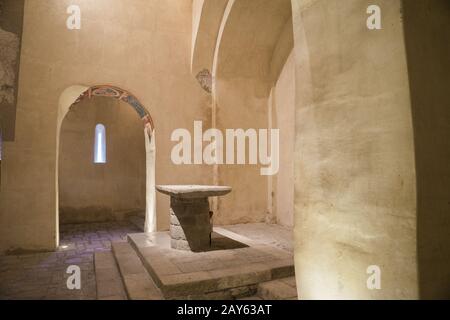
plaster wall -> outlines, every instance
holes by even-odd
[[[156,127],[156,184],[211,184],[210,168],[202,165],[175,166],[169,157],[174,143],[170,141],[171,132],[177,128],[186,128],[192,131],[194,120],[204,120],[206,128],[211,120],[209,98],[190,73],[190,60],[192,16],[191,1],[139,0],[80,0],[76,1],[62,0],[35,1],[28,0],[25,5],[15,141],[4,143],[1,180],[2,188],[0,195],[0,251],[22,248],[35,250],[52,249],[57,245],[58,205],[57,198],[57,113],[59,97],[64,90],[73,85],[84,85],[109,84],[124,88],[133,93],[151,113]],[[168,229],[169,211],[169,198],[157,193],[158,230]],[[81,30],[70,30],[66,29],[67,7],[74,2],[81,7]]]
[[[295,258],[297,285],[301,299],[360,299],[405,298],[414,299],[419,297],[418,284],[416,236],[416,198],[413,132],[401,6],[399,0],[379,0],[378,4],[382,10],[382,30],[370,31],[366,26],[367,8],[373,2],[362,0],[321,0],[305,1],[292,1],[296,64],[295,197]],[[380,266],[383,290],[368,290],[366,269],[372,265]]]
[[[225,197],[218,197],[218,211],[213,221],[218,224],[229,224],[259,222],[264,222],[267,214],[267,177],[260,174],[261,165],[248,165],[248,154],[249,146],[247,141],[246,165],[220,165],[218,169],[218,180],[220,185],[231,185],[234,191]],[[257,79],[243,78],[229,78],[225,79],[216,79],[217,89],[217,100],[216,127],[224,133],[226,129],[253,129],[257,130],[267,128],[268,115],[267,110],[267,90],[268,84]],[[237,151],[235,147],[235,160],[237,157]]]
[[[277,223],[284,226],[293,227],[294,221],[294,155],[295,121],[295,57],[293,49],[284,66],[273,90],[275,111],[273,110],[275,127],[280,130],[280,150],[279,154],[280,168],[275,180],[274,196],[275,200],[274,209]]]
[[[194,55],[194,51],[196,46],[196,42],[199,31],[200,24],[200,20],[202,16],[202,11],[204,4],[204,0],[192,0],[192,32],[191,53],[191,59],[193,59]]]
[[[289,46],[289,29],[284,27],[290,23],[291,9],[289,0],[263,1],[256,1],[230,0],[223,16],[216,47],[213,66],[214,88],[214,119],[217,128],[223,130],[240,128],[245,130],[250,129],[267,129],[269,124],[269,114],[268,105],[271,98],[270,94],[282,66],[283,56],[287,56],[289,52],[281,49]],[[218,169],[218,178],[221,184],[233,185],[235,191],[226,198],[218,199],[218,209],[217,222],[222,223],[273,222],[273,200],[270,190],[273,183],[272,177],[262,176],[260,172],[261,165],[220,165]],[[279,46],[280,50],[275,52],[280,39],[286,40]]]
[[[59,167],[59,213],[60,223],[73,223],[116,220],[125,218],[129,214],[144,214],[146,204],[145,200],[146,178],[144,132],[142,123],[134,109],[122,101],[104,97],[95,97],[91,99],[86,99],[71,107],[62,124],[60,138]],[[106,129],[106,164],[94,164],[95,126],[102,123]]]
[[[193,75],[205,69],[212,70],[214,52],[223,15],[229,0],[193,0],[193,24],[191,56],[191,67]]]

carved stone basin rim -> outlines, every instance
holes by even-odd
[[[203,198],[226,195],[231,192],[232,188],[228,186],[223,186],[201,185],[159,185],[155,187],[161,193],[177,198]]]

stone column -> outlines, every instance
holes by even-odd
[[[417,256],[416,197],[414,142],[403,20],[403,4],[410,1],[390,0],[375,1],[382,10],[382,29],[374,31],[365,27],[365,12],[372,1],[302,0],[292,1],[295,49],[296,78],[295,173],[295,258],[296,278],[300,299],[415,299],[419,297]],[[382,290],[369,290],[366,281],[369,276],[366,272],[371,265],[380,266]],[[421,63],[427,55],[421,55]]]
[[[209,216],[209,203],[207,198],[199,198],[187,199],[171,197],[170,210],[170,224],[171,246],[173,248],[182,250],[203,251],[210,249],[210,236],[212,231],[212,227]]]

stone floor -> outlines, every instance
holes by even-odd
[[[292,228],[285,227],[280,225],[275,224],[255,223],[250,224],[239,224],[233,225],[221,226],[222,228],[243,236],[255,241],[273,246],[293,253],[293,232]]]
[[[126,221],[122,222],[61,225],[60,248],[55,252],[0,256],[0,299],[97,299],[97,292],[93,258],[95,252],[109,252],[111,248],[111,242],[124,241],[127,234],[141,232],[135,224]],[[223,226],[219,228],[222,232],[231,231],[238,241],[248,239],[254,240],[259,244],[264,243],[292,252],[292,230],[280,226],[261,224],[244,224],[246,225]],[[66,283],[69,274],[65,272],[69,265],[78,265],[81,270],[81,290],[68,290]],[[191,268],[190,264],[179,264],[180,269]],[[242,239],[239,239],[238,235],[242,235]]]
[[[94,252],[109,251],[111,247],[111,241],[124,241],[128,233],[134,233],[140,230],[130,222],[111,222],[109,223],[98,223],[67,225],[61,225],[60,246],[57,252],[16,255],[0,256],[0,299],[97,299],[93,256]],[[68,290],[66,283],[69,274],[65,272],[69,265],[78,265],[81,270],[81,290]]]

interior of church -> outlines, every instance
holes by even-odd
[[[450,103],[447,92],[450,84],[450,1],[441,0],[0,0],[0,300],[9,300],[383,300],[450,299]]]

